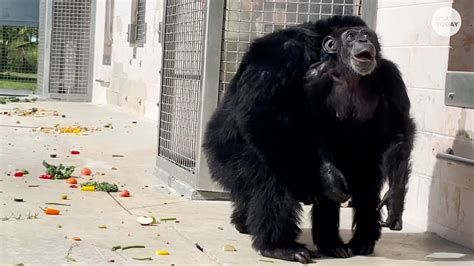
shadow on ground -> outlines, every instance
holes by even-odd
[[[430,262],[437,262],[435,261],[448,262],[474,261],[474,251],[463,247],[454,243],[448,242],[434,234],[426,232],[414,233],[402,233],[384,232],[376,247],[375,253],[368,257],[381,257],[393,260],[406,260]],[[315,249],[311,237],[311,229],[304,228],[300,237],[300,242],[305,244],[312,249]],[[340,232],[342,238],[347,241],[351,238],[352,232],[347,229],[341,229]],[[322,256],[319,260],[329,260],[334,259]]]

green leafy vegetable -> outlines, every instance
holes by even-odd
[[[43,165],[46,169],[47,174],[48,174],[54,177],[54,179],[65,179],[70,178],[75,169],[75,166],[65,166],[61,164],[59,164],[59,166],[52,165],[48,163],[45,161],[43,161]]]
[[[116,184],[112,184],[107,182],[102,182],[91,181],[87,182],[81,183],[81,187],[86,186],[94,186],[96,190],[107,192],[118,192],[119,190],[118,186]]]

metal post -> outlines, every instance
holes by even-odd
[[[218,93],[220,69],[220,63],[221,55],[224,12],[224,1],[220,0],[208,0],[206,5],[203,56],[203,67],[202,86],[200,106],[200,115],[198,137],[196,149],[198,151],[197,156],[197,189],[208,191],[222,191],[211,181],[207,163],[201,147],[203,142],[206,126],[218,104]]]

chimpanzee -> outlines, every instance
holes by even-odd
[[[406,183],[410,171],[409,158],[413,140],[414,125],[408,114],[410,105],[400,74],[394,64],[382,58],[376,34],[358,17],[346,16],[335,16],[329,18],[281,30],[257,39],[251,44],[227,90],[225,96],[208,123],[204,146],[212,178],[229,191],[233,206],[231,221],[238,231],[252,235],[253,246],[264,256],[307,263],[311,261],[311,254],[305,245],[295,242],[300,230],[298,225],[302,208],[299,202],[313,203],[313,239],[321,253],[336,257],[348,257],[354,254],[371,254],[380,233],[380,217],[378,208],[387,203],[389,214],[386,225],[393,229],[400,230]],[[342,242],[338,234],[340,202],[346,201],[351,195],[355,210],[354,222],[355,230],[354,237],[347,245]],[[390,189],[382,202],[379,196],[382,183],[388,176]]]

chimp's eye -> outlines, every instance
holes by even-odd
[[[346,38],[349,42],[350,41],[354,40],[354,36],[353,33],[349,33],[351,32],[347,33]]]
[[[366,38],[368,38],[368,33],[363,33],[363,37]]]

